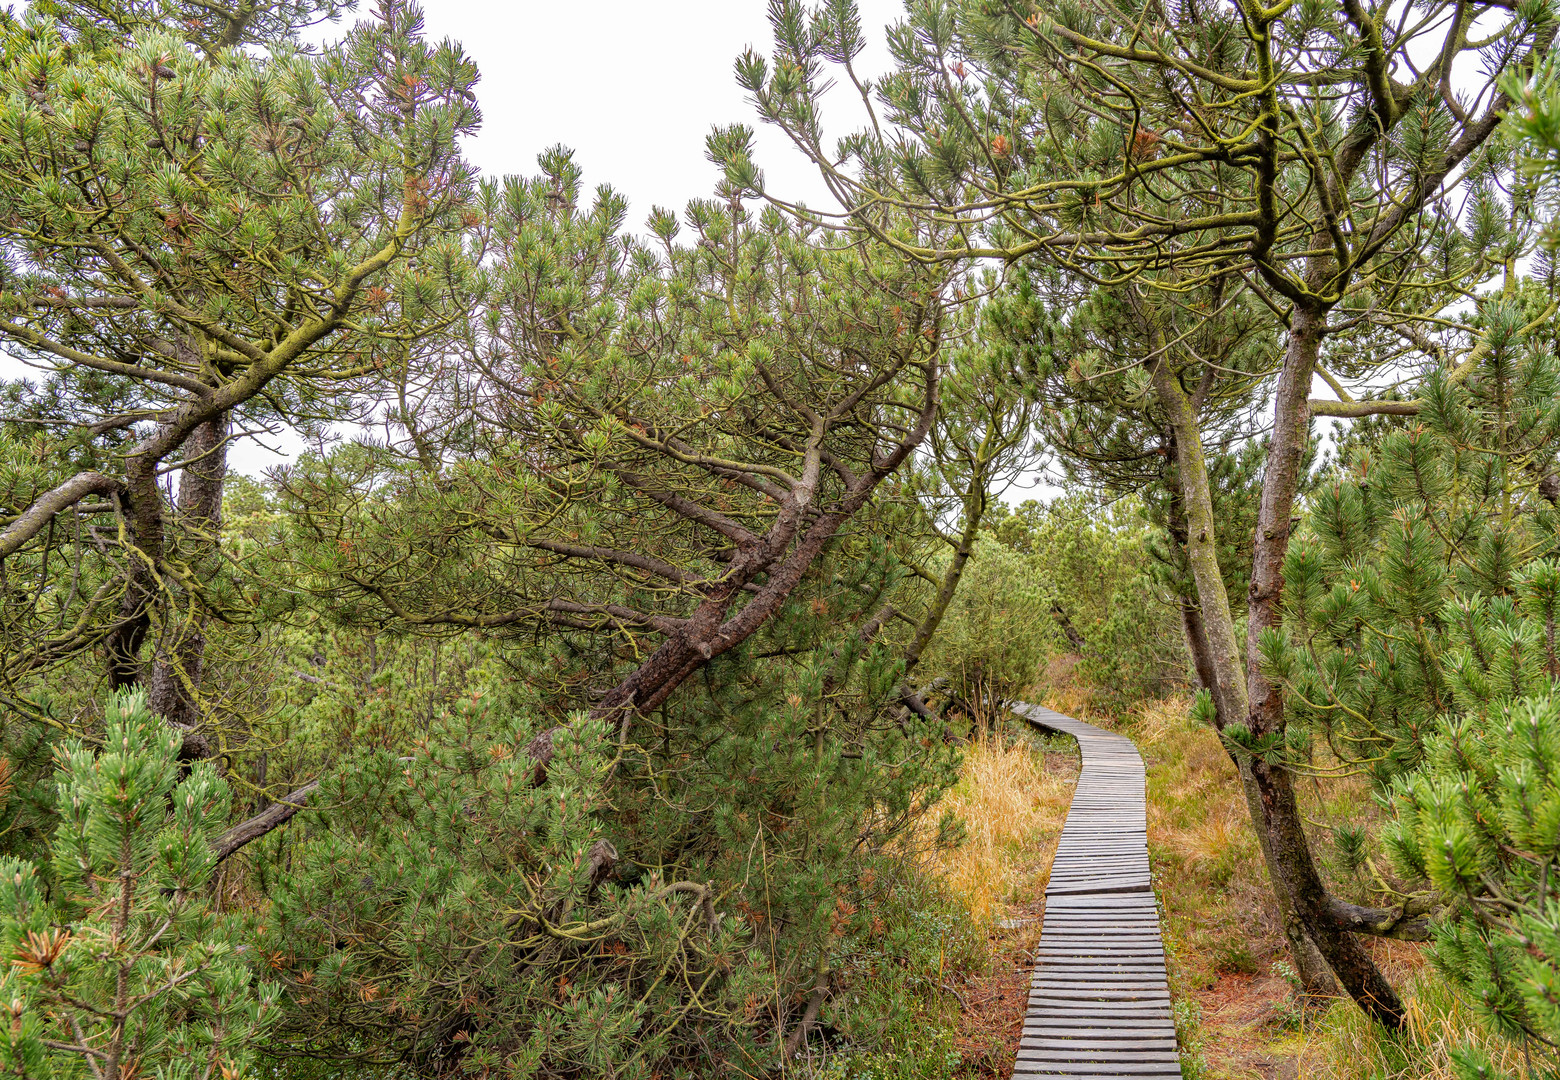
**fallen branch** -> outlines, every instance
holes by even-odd
[[[1411,898],[1398,908],[1376,909],[1353,904],[1334,898],[1328,898],[1328,912],[1341,927],[1354,933],[1413,941],[1426,941],[1430,939],[1429,921],[1426,917],[1434,908],[1433,902],[1423,898]]]
[[[261,812],[224,832],[212,845],[218,861],[222,861],[241,848],[284,824],[299,811],[306,807],[308,799],[319,786],[320,781],[316,778],[274,803]]]

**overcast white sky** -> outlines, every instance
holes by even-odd
[[[589,187],[606,181],[631,199],[631,221],[641,225],[653,204],[680,210],[689,198],[709,195],[718,176],[704,155],[704,141],[712,126],[740,122],[759,126],[733,75],[733,61],[749,45],[769,56],[771,42],[766,0],[600,0],[592,4],[546,0],[424,0],[428,34],[460,41],[482,71],[478,92],[484,116],[483,130],[471,147],[472,159],[488,174],[533,173],[538,153],[558,142],[574,148]],[[799,195],[820,206],[827,200],[812,167],[773,129],[760,129],[758,139],[768,187],[779,194]],[[903,0],[858,0],[869,49],[859,62],[862,74],[873,77],[889,67],[882,28],[902,15]],[[832,93],[842,111],[850,102],[846,92]]]

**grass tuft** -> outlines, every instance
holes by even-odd
[[[1523,1080],[1541,1073],[1528,1071],[1521,1049],[1481,1028],[1470,1009],[1428,966],[1415,973],[1401,989],[1408,1016],[1406,1030],[1393,1036],[1367,1019],[1352,1003],[1337,1002],[1310,1031],[1300,1058],[1300,1076],[1344,1080],[1459,1080],[1452,1056],[1454,1051],[1479,1050],[1499,1069]]]

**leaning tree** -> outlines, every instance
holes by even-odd
[[[778,612],[807,574],[935,427],[943,381],[944,281],[941,269],[906,265],[881,241],[831,237],[766,208],[756,214],[733,192],[689,204],[684,223],[661,209],[651,214],[652,241],[624,233],[625,201],[605,187],[581,206],[579,168],[565,150],[543,155],[543,175],[485,186],[480,200],[495,240],[484,307],[470,323],[457,369],[475,376],[431,381],[420,414],[449,417],[421,434],[422,450],[359,446],[303,462],[284,477],[284,488],[303,558],[297,577],[330,601],[335,617],[412,633],[482,633],[520,639],[573,634],[587,658],[580,679],[553,703],[559,715],[578,705],[626,730],[702,667],[745,641]],[[545,764],[552,735],[543,733],[531,752]]]

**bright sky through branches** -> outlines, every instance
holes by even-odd
[[[607,183],[629,198],[631,226],[641,228],[653,204],[680,211],[690,198],[709,196],[718,177],[705,155],[705,139],[712,127],[741,121],[756,127],[757,159],[771,193],[823,207],[832,205],[813,165],[776,130],[759,124],[734,77],[733,62],[749,46],[767,57],[773,49],[766,0],[604,0],[590,5],[542,0],[423,0],[428,35],[457,39],[482,71],[477,91],[484,118],[481,132],[469,145],[469,154],[485,175],[533,174],[538,154],[559,142],[574,149],[588,188]],[[876,78],[891,66],[883,29],[903,16],[903,0],[858,0],[866,49],[857,66],[863,78]],[[284,438],[280,455],[246,439],[232,449],[230,461],[237,470],[253,474],[298,452],[296,438]],[[843,134],[865,119],[848,86],[827,95],[829,137]],[[40,376],[0,353],[0,379]],[[319,43],[338,38],[348,22],[318,29],[311,37]],[[1316,395],[1334,396],[1318,379]],[[1019,500],[1030,493],[1020,488],[1006,497]],[[1459,83],[1477,74],[1459,71]]]
[[[776,130],[760,126],[732,71],[736,58],[749,46],[767,56],[773,47],[765,0],[665,0],[651,3],[608,0],[591,5],[540,0],[424,0],[428,36],[459,40],[482,72],[477,91],[483,114],[481,134],[468,146],[471,159],[487,176],[536,173],[538,153],[560,143],[573,149],[588,188],[607,183],[630,199],[630,225],[640,229],[655,204],[680,212],[689,199],[711,195],[719,173],[705,156],[705,139],[713,126],[744,122],[759,128],[755,139],[769,189],[822,206],[831,203],[813,165]],[[862,27],[869,47],[859,62],[864,77],[875,77],[890,67],[883,28],[902,14],[901,0],[861,0]],[[256,446],[235,448],[236,467],[252,472],[278,461],[277,456]],[[853,126],[860,118],[841,91],[829,95]]]
[[[711,195],[719,174],[705,156],[705,139],[712,126],[743,122],[760,127],[733,74],[734,60],[749,46],[767,56],[773,47],[765,0],[664,0],[650,3],[606,0],[590,5],[549,0],[424,0],[426,28],[430,38],[450,37],[460,42],[482,71],[477,90],[484,119],[480,135],[469,145],[469,154],[485,175],[535,174],[539,153],[559,142],[574,149],[588,188],[607,183],[630,199],[630,224],[640,229],[654,204],[681,211],[688,199]],[[768,187],[777,194],[822,206],[831,204],[814,167],[775,130],[759,127],[756,140]],[[858,66],[864,77],[875,77],[890,67],[883,28],[902,14],[901,0],[859,0],[867,49]],[[298,452],[296,439],[268,440],[282,456],[246,439],[233,447],[229,459],[234,469],[253,474]],[[840,90],[829,95],[844,132],[863,118]],[[0,353],[0,379],[42,376]],[[338,38],[347,23],[319,28],[311,37],[319,43]]]

